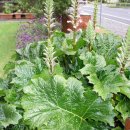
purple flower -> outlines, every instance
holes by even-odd
[[[47,33],[46,29],[44,25],[44,17],[41,17],[43,18],[32,20],[30,21],[21,25],[17,33],[16,40],[17,44],[16,47],[19,48],[24,47],[28,44],[34,42],[42,41],[42,40],[46,39],[47,35]]]

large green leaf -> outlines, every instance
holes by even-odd
[[[86,54],[86,51],[83,51],[80,56],[80,59],[84,61],[83,62],[85,66],[81,69],[80,68],[80,72],[84,75],[87,75],[94,74],[99,71],[103,69],[106,65],[106,63],[104,57],[95,53],[87,52]]]
[[[108,98],[112,97],[113,92],[114,94],[118,94],[116,93],[120,92],[120,86],[122,86],[124,82],[123,81],[121,76],[115,73],[111,73],[111,74],[104,76],[106,77],[98,78],[99,77],[95,74],[90,74],[92,75],[88,76],[89,82],[93,84],[94,86],[94,91],[98,93],[99,95],[100,96],[105,100]]]
[[[82,59],[85,65],[86,66],[79,71],[84,75],[86,75],[89,80],[90,83],[94,85],[93,88],[94,91],[98,93],[98,95],[102,97],[104,100],[111,97],[113,93],[117,94],[117,92],[120,92],[120,88],[125,82],[120,74],[116,71],[114,66],[111,65],[107,66],[106,67],[106,63],[104,57],[94,53],[94,54],[90,52],[86,53],[82,53],[80,56],[80,59]]]
[[[0,126],[0,130],[3,130],[3,128],[4,127]]]
[[[121,117],[122,115],[124,122],[129,116],[130,118],[130,100],[125,97],[122,97],[119,101],[119,102],[115,108],[115,109],[121,113]],[[123,98],[123,99],[122,100],[122,98]]]
[[[8,80],[4,80],[0,79],[0,97],[4,95],[5,95],[5,91],[8,87]]]
[[[26,61],[20,61],[20,63],[16,66],[15,71],[15,75],[16,73],[17,77],[24,78],[29,78],[33,75],[35,70],[34,69],[33,67],[35,66],[30,62]]]
[[[124,94],[126,96],[130,99],[130,82],[128,80],[128,83],[127,83],[121,87],[120,88],[120,93]]]
[[[28,44],[25,48],[18,49],[16,50],[19,55],[21,59],[26,59],[31,61],[32,60],[38,57],[39,57],[39,58],[43,56],[43,52],[44,44],[43,43],[45,42],[39,42],[37,43],[32,43]]]
[[[22,87],[28,83],[28,82],[36,72],[35,73],[36,70],[33,64],[30,62],[22,60],[23,61],[19,61],[21,62],[17,64],[14,70],[15,72],[16,77],[12,79],[12,82],[10,82],[16,85],[21,89],[21,87]]]
[[[107,63],[112,64],[110,63],[114,64],[113,63],[115,64],[116,63],[116,59],[118,48],[121,44],[122,40],[118,37],[112,34],[98,34],[97,33],[95,42],[94,46],[94,50],[100,55],[103,55],[105,58],[107,62]]]
[[[18,90],[14,87],[13,87],[10,89],[6,90],[6,96],[4,98],[6,102],[11,104],[15,104],[15,106],[19,106],[17,105],[21,106],[20,102],[21,98],[21,97],[23,93],[16,91]]]
[[[0,104],[0,126],[6,127],[11,124],[17,124],[19,120],[20,118],[21,120],[21,115],[17,112],[15,106],[4,104]]]
[[[40,130],[40,129],[61,130],[94,130],[96,127],[96,122],[100,121],[101,122],[108,123],[113,126],[113,116],[114,118],[113,108],[110,102],[108,101],[103,101],[96,93],[89,89],[85,91],[83,86],[81,82],[74,78],[70,78],[67,80],[62,77],[57,75],[53,78],[47,81],[46,79],[46,81],[40,78],[32,80],[32,84],[24,88],[24,93],[25,91],[26,96],[23,97],[22,101],[22,105],[25,110],[24,117],[25,121],[27,121],[32,127],[36,127]],[[89,123],[89,121],[93,122],[94,123]]]
[[[96,52],[87,52],[86,54],[86,50],[83,50],[83,51],[80,56],[80,59],[83,60],[84,65],[88,65],[88,64],[93,66],[96,70],[97,71],[98,71],[104,67],[106,66],[106,62],[104,57],[95,53]]]

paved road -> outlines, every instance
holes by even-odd
[[[126,33],[128,28],[130,25],[130,7],[129,9],[127,8],[128,9],[124,8],[110,8],[103,5],[102,8],[102,16],[101,25],[106,28],[114,32],[115,33],[124,37]],[[80,13],[86,13],[84,12],[91,14],[93,14],[93,5],[81,5],[80,8]],[[100,8],[99,6],[98,19],[99,24],[100,22]]]

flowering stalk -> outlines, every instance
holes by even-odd
[[[73,30],[71,30],[73,33],[73,46],[75,49],[76,41],[76,35],[77,29],[76,31],[78,24],[77,20],[78,22],[78,0],[71,0],[72,2],[72,11],[70,15],[69,15],[71,19],[72,20],[68,22],[72,23],[73,27]]]
[[[54,7],[53,8],[54,3],[53,5],[53,0],[46,0],[45,5],[45,11],[44,9],[45,13],[44,12],[45,20],[45,26],[47,27],[48,35],[49,40],[51,37],[52,32],[53,28],[55,25],[54,20],[56,19],[52,17],[54,16],[53,15],[54,11],[53,13]]]
[[[122,42],[122,46],[119,48],[118,57],[116,58],[118,63],[119,63],[120,68],[120,72],[123,76],[124,74],[125,68],[129,66],[130,66],[130,42],[129,37],[130,36],[126,35],[126,40]]]
[[[50,74],[53,74],[55,65],[56,65],[56,61],[55,63],[56,57],[53,55],[55,55],[54,48],[52,45],[51,41],[52,40],[48,39],[48,46],[46,46],[44,52],[45,58],[44,59],[47,66],[49,70]]]
[[[96,35],[93,25],[92,21],[89,21],[88,26],[86,32],[86,40],[88,44],[88,50],[91,51],[92,51],[95,39]]]
[[[95,0],[94,3],[94,10],[93,19],[93,23],[94,29],[95,29],[97,22],[97,18],[98,6],[98,0]]]
[[[56,57],[54,56],[55,54],[53,44],[52,45],[51,39],[53,27],[55,26],[53,15],[53,8],[54,10],[53,5],[53,0],[47,0],[45,4],[45,15],[44,13],[45,17],[45,22],[46,22],[45,24],[47,28],[48,32],[48,39],[47,43],[48,43],[44,50],[44,54],[45,58],[44,59],[47,66],[49,70],[50,74],[53,74],[55,65],[56,65],[56,61],[55,63]]]

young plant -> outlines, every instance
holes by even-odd
[[[96,33],[93,26],[93,23],[90,21],[88,25],[88,27],[86,31],[86,39],[87,43],[88,47],[87,45],[89,51],[92,51],[93,49],[95,39],[96,35]]]

